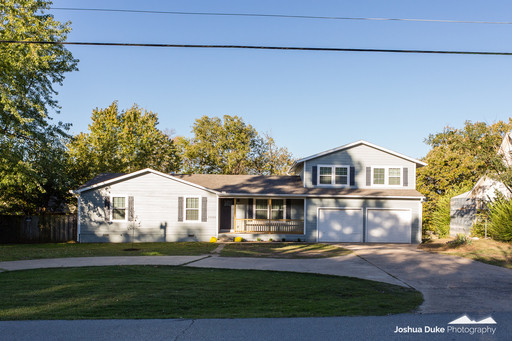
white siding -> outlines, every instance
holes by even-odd
[[[416,185],[416,165],[415,163],[386,152],[374,148],[366,145],[359,145],[348,149],[336,152],[313,159],[306,162],[306,166],[304,170],[304,178],[306,187],[313,187],[312,178],[312,167],[319,165],[349,165],[355,167],[355,187],[360,188],[367,188],[366,183],[366,167],[379,166],[398,166],[408,168],[408,186],[399,186],[399,188],[408,189],[415,189]],[[392,186],[389,188],[397,188],[397,186]]]
[[[207,241],[213,236],[217,235],[217,224],[218,200],[216,195],[202,189],[151,173],[146,173],[141,175],[100,188],[87,191],[81,194],[80,207],[81,242],[129,242],[131,239],[128,228],[135,224],[131,222],[107,222],[105,218],[104,201],[104,196],[134,196],[134,213],[136,220],[135,241],[177,241],[192,240]],[[187,196],[207,197],[207,222],[178,222],[178,197]]]

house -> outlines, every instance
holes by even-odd
[[[477,219],[477,214],[478,210],[484,208],[487,202],[492,201],[496,198],[497,193],[500,193],[509,199],[512,195],[508,188],[501,182],[488,176],[484,176],[476,182],[473,188],[469,191],[453,197],[450,201],[450,236],[454,236],[461,233],[466,235],[470,235],[473,224]],[[497,154],[502,157],[503,161],[507,167],[512,167],[512,131],[505,135]]]
[[[78,198],[78,238],[80,242],[128,242],[133,234],[135,241],[207,241],[213,236],[240,236],[248,240],[263,239],[318,242],[356,242],[421,243],[422,195],[416,189],[416,168],[424,166],[423,162],[364,141],[358,141],[301,159],[293,163],[288,176],[224,175],[201,174],[179,175],[166,174],[150,169],[145,169],[128,174],[105,174],[98,176],[74,191]]]

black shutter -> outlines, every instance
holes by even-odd
[[[350,186],[355,186],[355,167],[350,167]]]
[[[247,216],[248,219],[253,219],[253,199],[248,199]]]
[[[203,222],[207,222],[207,197],[202,197],[202,201],[201,210],[202,210],[201,215],[201,221]]]
[[[291,219],[291,211],[292,203],[291,199],[286,199],[286,217],[284,218],[289,219]]]
[[[134,221],[134,198],[133,196],[129,196],[128,199],[128,221]]]
[[[317,166],[313,166],[312,169],[312,183],[315,187],[317,184]]]
[[[406,187],[408,186],[408,168],[403,168],[403,186]]]
[[[111,205],[110,201],[110,197],[104,197],[104,212],[105,220],[108,222],[110,222],[111,218],[110,209]]]
[[[183,202],[184,198],[182,197],[178,197],[178,222],[183,222],[183,207],[184,203]]]
[[[366,167],[366,186],[371,186],[371,167]]]

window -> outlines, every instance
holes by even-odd
[[[318,185],[327,185],[348,186],[349,184],[349,179],[350,175],[349,166],[319,166]]]
[[[375,185],[384,185],[385,183],[385,168],[374,168],[374,172],[373,183]]]
[[[126,220],[126,198],[124,197],[112,197],[112,220]]]
[[[268,200],[264,199],[256,199],[255,202],[255,219],[268,219]]]
[[[199,221],[199,198],[197,197],[187,197],[185,200],[185,221]]]
[[[401,169],[399,168],[390,168],[389,170],[388,181],[389,185],[400,185],[401,181],[400,182],[401,176]]]
[[[372,172],[373,176],[372,183],[373,185],[396,186],[401,186],[402,171],[402,167],[373,167]]]
[[[332,182],[332,168],[330,167],[320,167],[319,183],[322,184],[331,184]]]
[[[335,167],[335,184],[338,185],[347,185],[348,183],[348,168],[346,167]]]
[[[272,200],[271,205],[271,219],[284,219],[284,204],[283,200]]]

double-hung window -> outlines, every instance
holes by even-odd
[[[350,166],[334,166],[328,165],[330,166],[319,166],[318,183],[320,185],[348,186],[349,184],[350,170]]]
[[[126,197],[112,197],[112,220],[117,221],[115,220],[119,220],[123,221],[126,220]]]
[[[381,186],[401,186],[402,176],[402,167],[373,167],[372,170],[373,177],[372,180],[372,185]]]
[[[255,214],[255,219],[268,219],[268,200],[266,199],[256,199],[255,202],[255,210],[254,208]]]
[[[186,197],[185,200],[185,221],[199,221],[200,219],[200,203],[199,197]]]
[[[273,199],[271,203],[271,219],[277,220],[278,219],[284,219],[284,201],[281,199]]]
[[[271,219],[275,220],[280,219],[284,219],[285,213],[285,205],[283,199],[272,199],[269,206],[269,199],[255,199],[254,210],[255,219]]]

